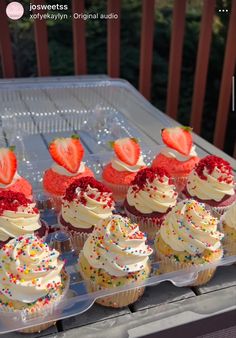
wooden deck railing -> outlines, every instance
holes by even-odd
[[[201,128],[206,86],[209,59],[211,43],[213,18],[215,13],[216,0],[203,0],[203,8],[196,62],[191,115],[191,125],[196,133],[200,134]],[[214,144],[223,149],[225,137],[230,103],[232,77],[234,73],[236,61],[236,45],[235,41],[236,31],[236,1],[232,1],[224,59],[214,135]],[[181,71],[185,21],[186,0],[176,0],[174,3],[171,41],[169,61],[168,89],[167,96],[166,113],[176,119],[178,113],[179,93],[181,78]],[[142,11],[140,57],[139,88],[140,92],[148,99],[150,100],[152,79],[152,62],[153,52],[154,22],[155,0],[143,0],[142,5]],[[112,77],[119,77],[120,71],[120,18],[121,0],[107,0],[107,13],[116,13],[120,16],[118,20],[108,20],[107,26],[108,30],[107,39],[107,73]],[[11,78],[15,76],[14,63],[7,17],[5,13],[6,4],[4,0],[0,0],[0,49],[3,73],[4,78]],[[35,20],[34,24],[36,49],[38,72],[38,76],[50,76],[50,69],[47,28],[45,20]],[[74,71],[78,75],[87,73],[86,34],[85,20],[73,20]],[[85,0],[72,0],[72,9],[73,13],[80,13],[84,11]],[[32,2],[36,4],[43,4],[45,0],[33,0]]]

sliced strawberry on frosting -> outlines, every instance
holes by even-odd
[[[113,146],[115,153],[120,160],[125,163],[131,166],[132,166],[136,165],[139,159],[141,152],[140,147],[136,139],[132,138],[122,138],[124,139],[119,139],[114,142]]]
[[[12,148],[11,147],[9,148],[0,148],[0,183],[6,185],[10,184],[11,183],[16,172],[17,166],[17,161],[16,156]]]
[[[184,155],[188,156],[190,153],[193,144],[191,130],[193,129],[190,127],[175,127],[171,128],[168,128],[162,129],[162,138],[164,143],[169,147],[175,150]]]
[[[49,151],[54,161],[58,164],[63,167],[67,170],[72,173],[77,173],[79,169],[84,153],[84,150],[82,145],[77,135],[72,135],[71,137],[65,138],[60,138],[56,139],[51,142],[49,147]]]

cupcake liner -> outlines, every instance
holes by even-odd
[[[212,211],[216,216],[217,217],[219,218],[231,207],[232,203],[231,205],[222,207],[216,207],[210,206],[210,207]]]
[[[61,214],[59,214],[58,217],[58,223],[62,231],[64,231],[69,234],[70,237],[72,242],[73,247],[76,253],[79,253],[82,249],[87,238],[89,237],[90,233],[69,229],[63,225],[62,224],[60,221],[60,218]]]
[[[34,312],[27,312],[26,317],[27,315],[27,320],[31,320],[40,317],[41,313],[46,311],[49,313],[57,309],[55,309],[62,300],[66,297],[68,289],[70,284],[70,280],[69,276],[65,273],[67,277],[65,287],[62,293],[57,299],[46,305],[42,308],[41,307],[37,308],[37,306],[34,310]],[[19,331],[19,332],[24,333],[35,333],[40,332],[56,324],[56,320],[45,323],[40,324],[20,330]],[[15,313],[13,312],[21,311],[25,311],[23,310],[14,310],[5,308],[3,311]],[[1,315],[1,311],[0,309],[0,313]]]
[[[147,234],[148,238],[148,239],[152,240],[154,239],[157,232],[158,232],[163,221],[163,219],[161,220],[156,217],[157,218],[151,218],[139,216],[134,215],[131,213],[125,208],[124,210],[126,214],[131,220],[133,222],[139,224],[139,227],[141,231]]]
[[[143,295],[145,288],[146,287],[141,287],[139,288],[138,288],[126,291],[122,291],[118,293],[104,297],[96,299],[96,301],[95,302],[103,306],[114,308],[120,308],[125,307],[135,302]],[[86,277],[80,269],[80,273],[82,277],[85,281],[87,290],[90,292],[94,292],[103,290],[107,290],[107,288],[104,288],[100,286],[94,282],[86,278]]]
[[[62,203],[62,197],[60,196],[55,196],[51,195],[51,199],[52,207],[55,211],[57,213],[59,213],[61,211]]]
[[[191,272],[193,267],[199,267],[199,265],[195,264],[191,264],[182,263],[174,261],[167,257],[157,252],[156,257],[158,261],[160,261],[158,272],[163,273],[161,274],[166,273],[174,271],[185,270],[191,269]],[[189,286],[199,286],[205,284],[211,280],[214,275],[216,268],[210,268],[202,271],[199,271],[196,280]]]
[[[112,191],[114,200],[117,202],[123,202],[125,199],[129,186],[128,184],[126,185],[119,184],[121,185],[111,183],[106,181],[107,180],[102,179],[102,183],[108,188]]]
[[[219,225],[219,229],[223,234],[224,232],[224,237],[222,241],[224,251],[224,255],[227,256],[232,256],[236,255],[236,241],[231,239],[229,235],[224,231],[223,226],[223,214],[220,218]]]
[[[204,203],[207,210],[208,209],[214,217],[219,218],[230,208],[233,203],[230,204],[230,205],[222,207],[216,206],[212,206],[207,203],[207,199],[206,201],[201,201],[201,203]],[[186,196],[182,191],[179,195],[179,199],[183,201],[184,200],[190,199],[190,197]],[[195,199],[194,195],[191,199]]]
[[[225,254],[225,256],[235,256],[236,254],[236,242],[228,239],[224,240],[223,241],[223,246]]]
[[[48,199],[42,202],[41,200],[39,203],[39,207],[42,209],[54,209],[54,210],[57,214],[61,211],[62,201],[62,196],[57,195],[50,193],[46,191],[45,190],[45,195],[46,195]]]
[[[183,176],[181,177],[173,177],[173,182],[176,188],[176,191],[179,193],[183,192],[182,191],[185,187],[187,183],[187,179],[188,180],[187,176]]]
[[[55,325],[56,323],[56,321],[52,321],[54,322],[50,322],[48,323],[42,324],[32,327],[27,328],[19,331],[21,333],[40,333],[40,332],[45,330],[50,327]]]

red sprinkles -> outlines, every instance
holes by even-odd
[[[67,188],[66,193],[64,197],[64,199],[70,202],[74,200],[74,198],[78,198],[76,191],[78,187],[81,191],[81,203],[86,204],[86,200],[83,196],[83,192],[88,192],[88,187],[94,188],[98,190],[101,194],[112,194],[112,192],[105,186],[103,184],[92,177],[83,177],[77,180],[76,180]],[[93,199],[96,196],[92,193],[89,197]],[[112,200],[113,201],[112,197],[110,197]]]
[[[148,180],[150,184],[151,183],[156,179],[158,178],[161,181],[163,181],[164,177],[168,177],[169,179],[169,184],[170,182],[170,177],[167,171],[163,168],[145,168],[140,170],[139,171],[132,182],[131,181],[131,185],[135,185],[138,186],[139,189],[143,189],[147,182]]]
[[[206,169],[209,174],[212,174],[215,168],[218,168],[223,175],[218,178],[219,182],[223,181],[227,183],[232,183],[233,179],[233,177],[232,168],[228,162],[221,158],[213,155],[209,155],[204,158],[200,160],[198,164],[196,165],[195,170],[199,177],[204,180],[207,180],[207,178],[204,174],[204,170]]]
[[[28,205],[32,203],[32,201],[27,198],[26,198],[24,194],[19,192],[15,192],[8,190],[10,191],[2,191],[0,194],[0,215],[2,215],[5,210],[15,211],[16,212],[18,208],[18,207],[23,206],[27,207]],[[38,213],[38,209],[36,208],[34,208],[34,212],[37,213]]]

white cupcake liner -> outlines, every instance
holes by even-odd
[[[41,308],[36,308],[34,312],[33,313],[29,312],[26,313],[26,320],[31,320],[40,317],[41,312],[46,312],[49,314],[57,310],[56,308],[62,300],[66,297],[68,289],[69,289],[70,281],[69,275],[65,273],[67,278],[66,282],[65,287],[62,293],[57,299],[53,299],[50,303],[46,305]],[[35,333],[40,332],[56,324],[56,321],[49,321],[51,322],[39,324],[31,327],[20,330],[19,331],[19,332],[24,333]],[[4,308],[4,310],[0,310],[0,315],[2,311],[3,312],[12,312],[12,313],[20,311],[20,312],[25,310],[17,310]],[[58,310],[59,312],[62,310]]]
[[[192,271],[193,267],[199,267],[199,265],[195,264],[190,264],[177,262],[169,258],[158,252],[156,255],[157,260],[161,262],[160,263],[158,271],[162,274],[174,271],[184,270],[188,270],[188,269]],[[211,280],[214,275],[216,268],[212,268],[210,269],[206,269],[202,271],[199,271],[196,279],[192,284],[191,282],[191,286],[199,286],[205,284]]]
[[[148,239],[152,240],[155,238],[156,234],[159,230],[162,222],[164,221],[157,218],[158,217],[152,218],[145,217],[141,216],[137,216],[130,213],[125,207],[124,210],[126,214],[131,220],[133,222],[139,224],[139,227],[141,231],[147,234]]]
[[[115,201],[118,202],[123,202],[125,200],[126,196],[129,186],[130,185],[125,185],[119,184],[121,185],[111,183],[106,181],[107,180],[102,179],[102,183],[108,188],[112,191],[113,195],[112,195]]]
[[[145,287],[141,287],[139,288],[133,289],[126,291],[122,291],[118,293],[104,297],[96,299],[96,303],[97,303],[103,306],[115,308],[120,308],[125,307],[136,302],[143,294],[145,289]],[[86,284],[86,287],[89,292],[94,292],[102,290],[107,290],[107,288],[102,287],[90,280],[85,276],[81,270],[80,269],[80,273]]]
[[[69,229],[60,222],[61,213],[58,216],[58,223],[62,231],[64,231],[69,234],[69,235],[71,239],[74,250],[78,253],[82,250],[83,247],[85,242],[91,233],[90,231],[90,233]]]
[[[230,208],[232,204],[231,205],[222,207],[216,207],[210,206],[212,211],[216,216],[217,217],[219,218],[224,215],[225,212]]]

